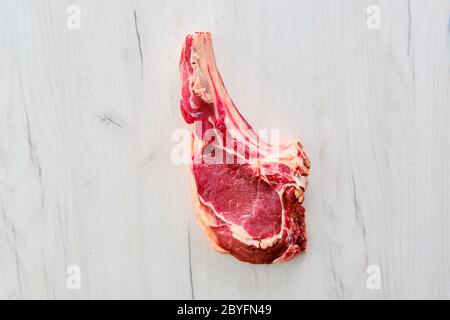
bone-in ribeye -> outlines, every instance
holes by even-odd
[[[193,124],[192,143],[192,169],[197,191],[196,201],[198,206],[197,215],[201,225],[215,249],[223,253],[228,253],[240,260],[256,264],[267,264],[289,260],[306,249],[305,211],[302,205],[307,184],[310,162],[299,141],[295,140],[283,145],[271,145],[261,140],[256,132],[241,115],[229,96],[216,66],[210,33],[197,32],[186,37],[181,55],[180,66],[182,84],[180,108],[186,123]]]

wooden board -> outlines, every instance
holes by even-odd
[[[117,0],[37,1],[1,0],[0,5],[0,298],[176,298],[335,299],[450,298],[449,209],[450,92],[449,73],[450,43],[449,0],[242,1],[121,1]],[[247,265],[212,251],[195,220],[188,167],[171,162],[173,130],[189,127],[183,123],[178,107],[180,82],[177,67],[182,42],[187,32],[212,31],[218,63],[229,92],[246,118],[257,128],[278,128],[283,138],[300,137],[313,163],[306,199],[309,244],[308,253],[287,264],[266,266]],[[71,265],[78,265],[81,271],[81,290],[69,290],[67,268]],[[381,289],[369,290],[366,285],[369,265],[379,266]],[[369,29],[366,21],[374,18],[372,4],[380,9],[380,28]],[[80,8],[80,28],[71,30],[74,12],[71,4]]]

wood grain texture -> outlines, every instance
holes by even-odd
[[[115,1],[0,0],[0,298],[195,298],[341,299],[450,298],[449,208],[450,96],[449,68],[450,56],[449,0],[236,1]],[[247,265],[212,251],[195,220],[188,167],[171,163],[171,133],[178,128],[186,128],[178,108],[180,82],[177,67],[182,40],[187,33],[210,30],[213,34],[218,64],[231,96],[255,128],[279,128],[283,138],[300,137],[311,159],[312,168],[306,202],[309,243],[308,253],[287,264],[266,266]],[[76,263],[82,270],[82,290],[66,289],[66,267]],[[369,265],[381,266],[381,290],[366,289],[366,270]],[[381,30],[369,30],[366,26],[366,9],[371,4],[381,8]],[[71,31],[66,27],[67,7],[74,4],[81,8],[81,29]]]

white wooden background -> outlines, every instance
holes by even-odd
[[[449,0],[404,0],[212,1],[0,0],[0,298],[196,298],[342,299],[450,298],[449,208],[450,92],[449,72],[450,52]],[[182,41],[188,32],[210,30],[213,34],[218,63],[229,92],[244,114],[256,128],[280,128],[283,138],[300,137],[313,163],[306,203],[310,252],[287,264],[263,266],[245,264],[211,250],[194,217],[188,167],[170,162],[173,129],[186,128],[178,108],[179,91],[178,62]],[[71,291],[66,286],[66,267],[75,264],[81,267],[82,288]],[[381,271],[381,290],[367,290],[367,266],[378,265]],[[81,29],[70,31],[66,26],[68,5],[81,7]],[[381,10],[381,30],[368,30],[366,8],[376,4]]]

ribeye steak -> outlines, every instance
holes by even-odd
[[[240,260],[256,264],[267,264],[286,261],[306,250],[305,210],[302,206],[310,166],[310,162],[299,141],[295,140],[283,145],[274,145],[264,142],[241,115],[228,95],[216,65],[210,33],[198,32],[187,36],[181,53],[180,68],[182,84],[180,105],[182,114],[186,122],[193,125],[192,140],[192,169],[196,187],[197,216],[204,231],[215,248],[222,253],[228,253]]]

